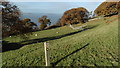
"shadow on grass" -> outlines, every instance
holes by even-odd
[[[51,40],[59,39],[67,36],[73,35],[86,30],[91,29],[97,26],[97,25],[89,28],[85,28],[85,29],[74,32],[66,34],[53,37],[48,37],[35,39],[23,41],[17,43],[13,43],[5,42],[6,41],[2,42],[2,52],[13,50],[15,50],[21,48],[23,46],[31,44],[43,42]]]
[[[23,46],[23,45],[16,43],[10,43],[7,41],[2,41],[2,47],[0,49],[2,52],[13,50],[19,49],[19,48]]]
[[[52,67],[56,66],[58,63],[64,59],[65,59],[71,55],[72,55],[77,52],[89,45],[89,43],[87,43],[87,44],[80,48],[67,55],[63,57],[55,62],[51,63]]]
[[[35,39],[23,41],[19,42],[20,43],[24,44],[22,45],[27,45],[37,43],[43,42],[51,40],[59,39],[67,36],[73,35],[86,30],[91,29],[97,26],[93,26],[93,27],[88,28],[74,32],[62,35],[52,37],[48,37]]]

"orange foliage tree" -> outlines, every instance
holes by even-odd
[[[51,20],[46,17],[48,16],[42,16],[42,17],[38,19],[38,21],[40,24],[40,29],[42,30],[46,28],[47,26],[48,23],[50,27],[51,22],[49,21]]]
[[[34,31],[33,28],[33,26],[37,26],[36,23],[30,21],[32,20],[28,18],[24,18],[26,19],[20,20],[13,25],[11,31],[12,29],[11,34],[22,34]]]
[[[78,8],[74,8],[69,10],[65,12],[64,13],[64,14],[60,20],[62,26],[66,25],[67,24],[71,24],[84,23],[89,20],[88,19],[89,12],[87,11],[88,10],[82,7]]]
[[[107,2],[109,1],[106,1],[104,2],[98,6],[94,12],[97,16],[106,16],[111,15],[118,14],[120,7],[120,0],[119,2],[113,1]]]

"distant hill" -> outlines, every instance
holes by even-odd
[[[21,18],[21,19],[25,18],[29,18],[34,22],[38,24],[36,25],[39,25],[38,21],[38,17],[39,18],[44,15],[49,16],[47,17],[51,20],[52,24],[56,23],[59,19],[60,17],[61,19],[62,14],[54,14],[46,13],[48,14],[42,13],[22,13]]]

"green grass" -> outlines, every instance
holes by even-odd
[[[108,18],[105,20],[104,18],[97,20],[91,21],[87,23],[87,27],[84,28],[88,28],[94,26],[93,28],[80,32],[65,36],[62,35],[64,35],[74,32],[81,31],[79,30],[72,30],[70,27],[66,26],[54,29],[47,30],[35,32],[32,33],[34,34],[29,36],[29,40],[43,38],[48,38],[47,42],[49,42],[50,46],[50,62],[52,63],[56,63],[56,66],[72,66],[70,65],[76,66],[80,65],[81,66],[117,66],[118,64],[118,21],[113,19],[117,19],[116,15],[115,17]],[[2,65],[5,66],[45,66],[44,48],[43,44],[44,43],[39,41],[39,42],[32,44],[26,45],[18,49],[14,50],[12,50],[1,53],[2,55]],[[6,41],[8,41],[11,43],[18,43],[26,40],[24,40],[17,36],[14,36],[3,39]],[[62,38],[54,39],[48,39],[52,37],[53,38],[60,37]],[[110,23],[104,23],[107,21],[113,21]],[[89,44],[89,45],[83,48],[81,48],[87,44]],[[30,43],[27,41],[25,42],[21,43],[23,44],[26,43]],[[78,25],[74,25],[75,27],[79,26],[79,24]],[[38,34],[38,36],[35,36],[35,34]],[[59,62],[56,61],[60,60],[59,61]],[[58,32],[60,33],[55,33]],[[60,36],[64,36],[62,37]]]

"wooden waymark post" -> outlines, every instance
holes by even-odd
[[[46,66],[50,66],[50,60],[49,47],[49,43],[45,42],[44,43],[45,56]]]

